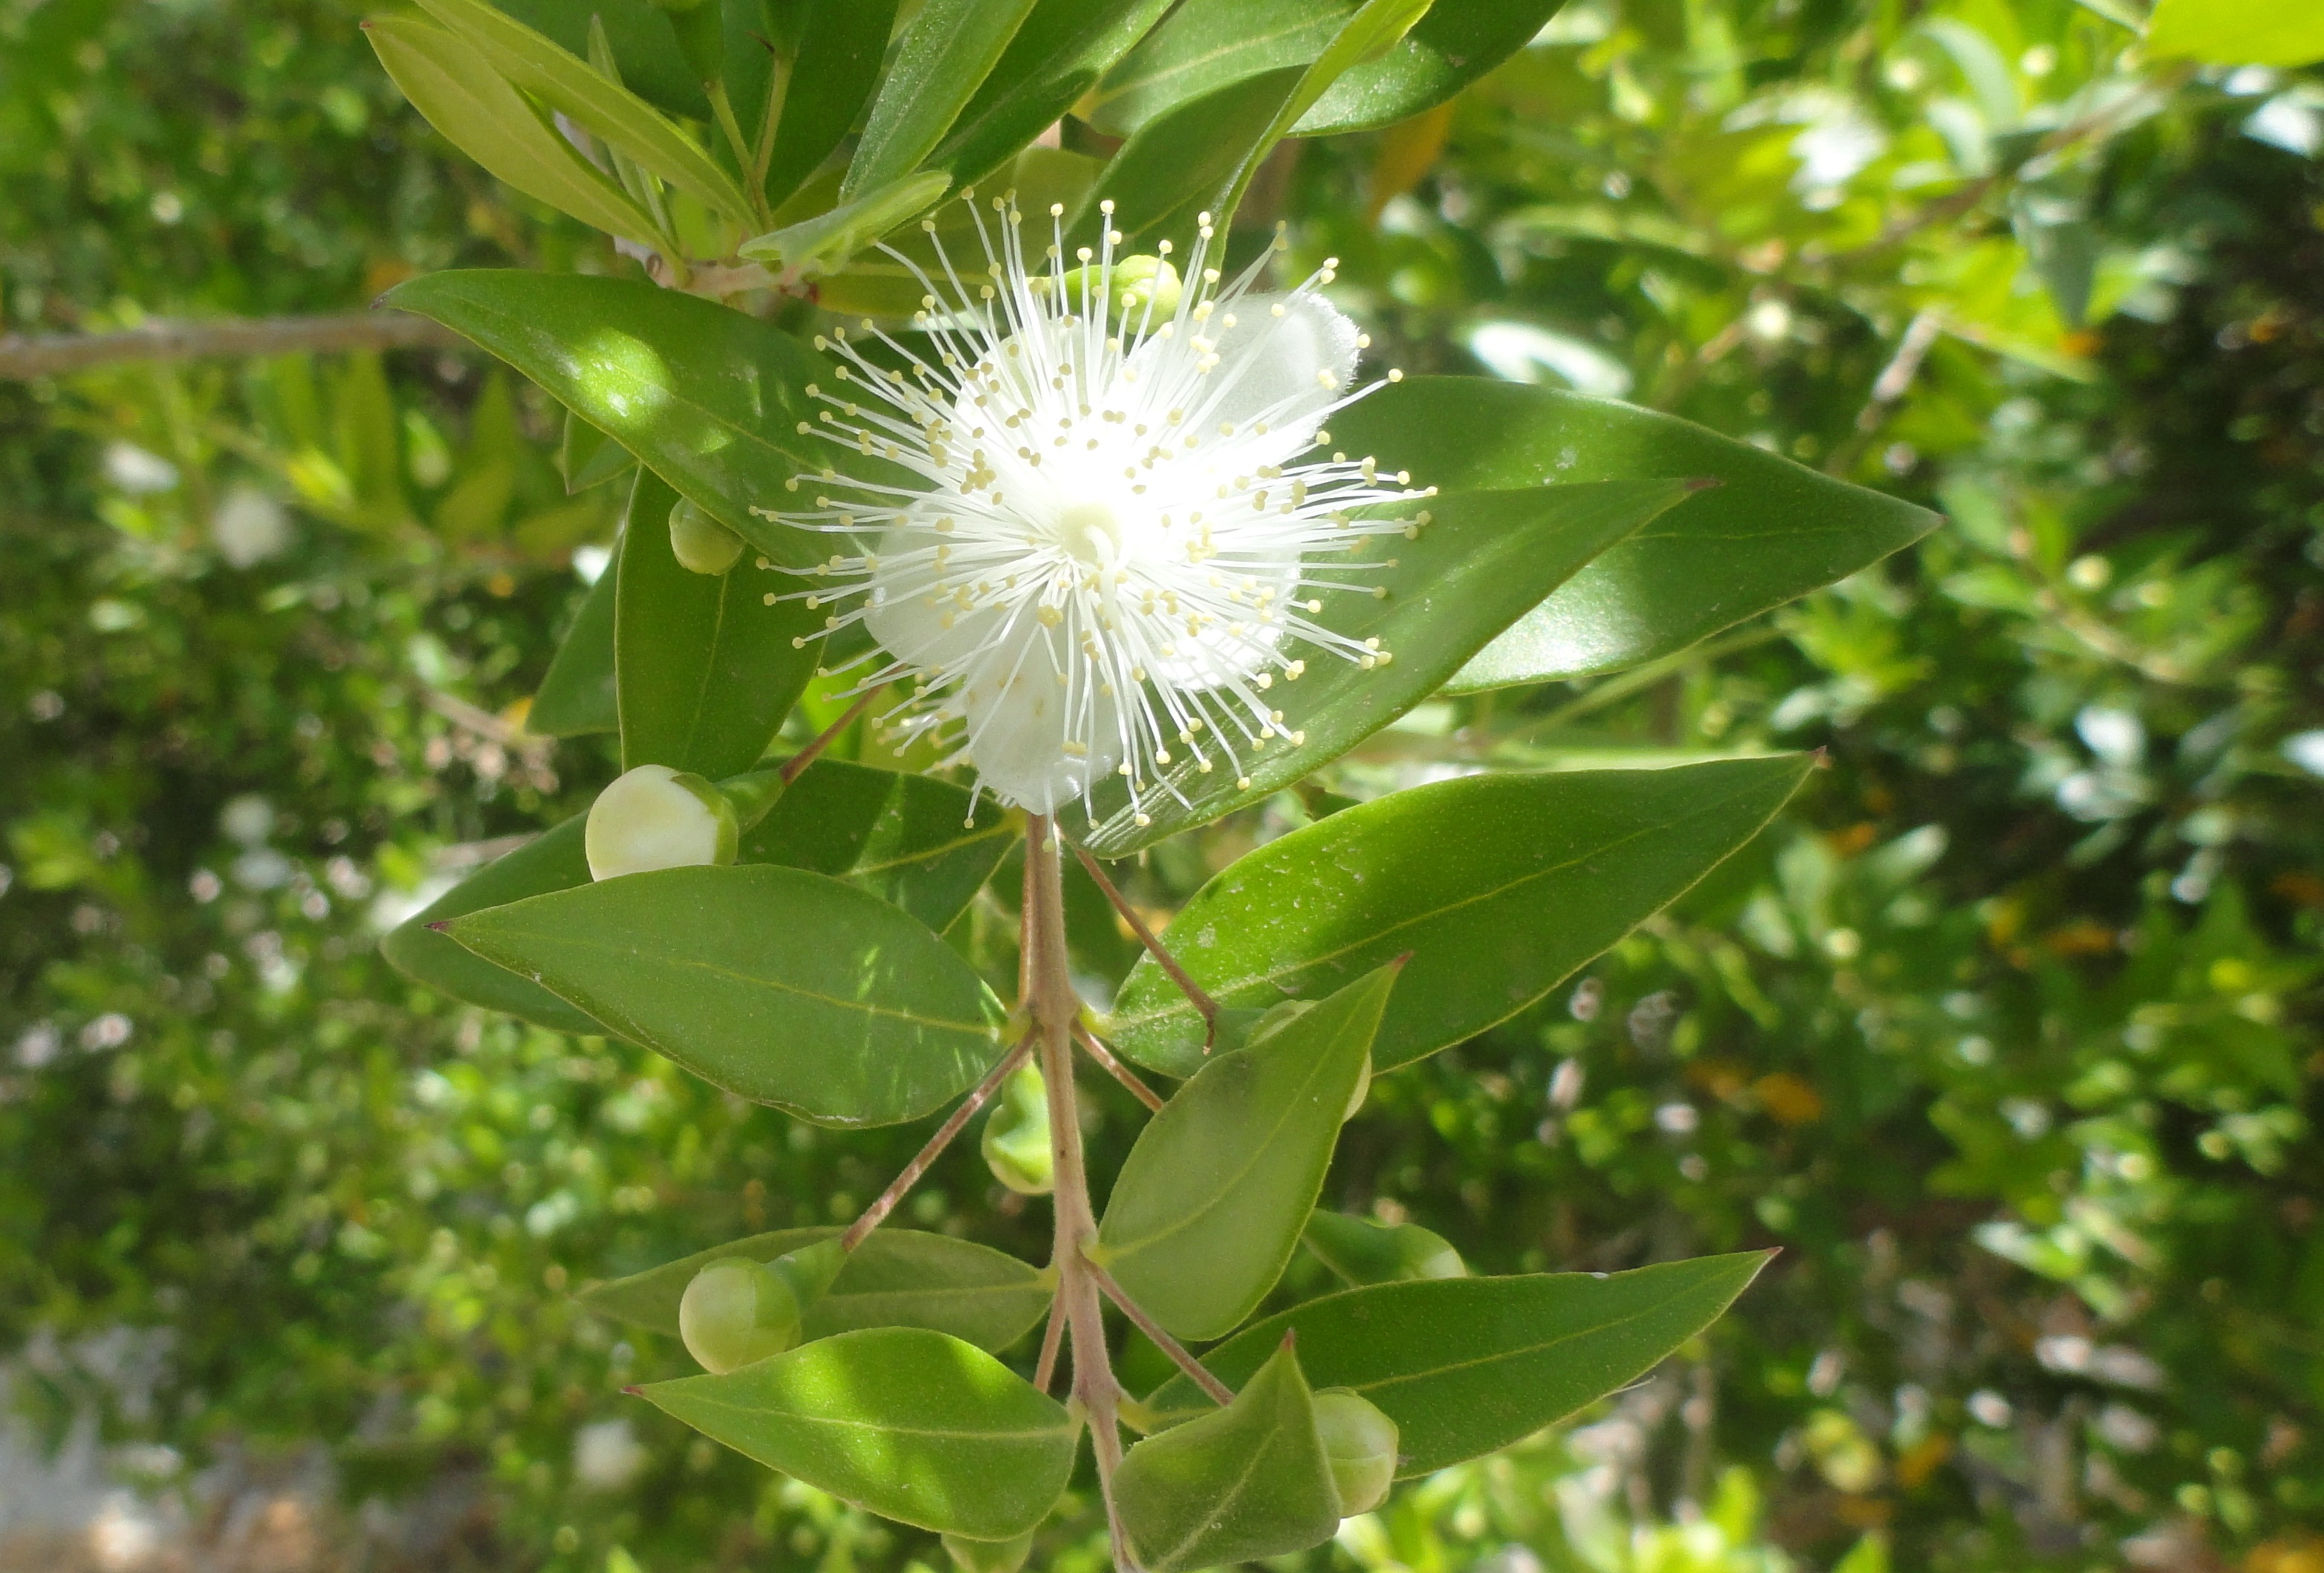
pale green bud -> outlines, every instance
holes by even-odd
[[[691,501],[683,498],[670,509],[668,519],[671,548],[679,564],[694,573],[715,577],[725,574],[743,552],[745,544],[742,538]]]
[[[1379,1506],[1388,1497],[1397,1463],[1398,1431],[1396,1423],[1379,1408],[1348,1388],[1332,1388],[1315,1392],[1313,1402],[1315,1425],[1339,1498],[1342,1518],[1367,1513]]]
[[[697,774],[678,773],[662,764],[645,764],[632,769],[604,789],[591,807],[585,832],[585,851],[593,879],[682,866],[731,864],[737,854],[739,833],[733,806],[716,787]]]
[[[709,1372],[719,1374],[787,1351],[799,1341],[801,1311],[798,1299],[788,1279],[767,1265],[732,1256],[714,1262],[699,1271],[687,1287],[679,1306],[679,1329],[687,1352]]]
[[[1136,255],[1115,260],[1109,271],[1094,263],[1067,271],[1055,282],[1039,277],[1030,281],[1037,292],[1045,294],[1054,288],[1059,290],[1064,300],[1077,310],[1087,295],[1093,305],[1101,303],[1123,328],[1133,331],[1142,323],[1152,328],[1174,318],[1183,295],[1182,281],[1169,261],[1154,255]]]
[[[1038,1068],[1029,1061],[1011,1075],[986,1123],[981,1141],[981,1150],[995,1178],[1010,1189],[1025,1195],[1047,1194],[1054,1187],[1054,1161],[1046,1085]]]

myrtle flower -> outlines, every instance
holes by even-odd
[[[1050,245],[1029,266],[1014,193],[990,200],[991,218],[967,196],[984,264],[964,276],[927,221],[941,283],[899,252],[926,291],[913,322],[925,339],[910,347],[871,323],[819,339],[844,386],[807,390],[827,407],[801,427],[910,474],[909,485],[849,477],[835,467],[788,484],[813,487],[813,511],[762,511],[764,517],[844,538],[844,550],[804,572],[819,582],[799,592],[835,632],[860,620],[888,657],[859,687],[909,683],[909,697],[883,718],[901,740],[930,737],[1001,800],[1051,814],[1118,774],[1140,824],[1155,792],[1179,799],[1194,776],[1221,770],[1247,788],[1250,758],[1304,736],[1287,729],[1276,683],[1298,680],[1314,658],[1381,665],[1391,652],[1324,626],[1318,590],[1372,588],[1357,577],[1386,561],[1331,561],[1365,535],[1415,531],[1409,520],[1360,517],[1359,509],[1414,495],[1408,477],[1332,449],[1325,419],[1368,391],[1353,382],[1365,337],[1319,293],[1332,263],[1286,293],[1254,289],[1260,270],[1286,242],[1222,286],[1209,215],[1203,216],[1182,283],[1167,241],[1154,256],[1120,256],[1110,201],[1101,245],[1065,254],[1061,206],[1049,208]]]

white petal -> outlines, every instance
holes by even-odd
[[[968,745],[975,770],[984,785],[1006,800],[1036,813],[1052,813],[1082,796],[1091,782],[1113,771],[1120,760],[1119,705],[1114,696],[1069,689],[1060,682],[1047,631],[1035,623],[974,662],[963,692]],[[1087,754],[1079,757],[1065,752],[1068,742],[1086,745]]]
[[[1245,423],[1264,417],[1277,429],[1298,429],[1303,440],[1328,406],[1345,394],[1353,381],[1358,360],[1358,326],[1318,295],[1306,292],[1286,295],[1246,295],[1213,319],[1202,330],[1216,346],[1221,363],[1204,380],[1204,392],[1213,403],[1203,418],[1205,422]],[[1238,319],[1231,328],[1222,325],[1227,313]]]

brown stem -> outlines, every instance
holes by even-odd
[[[874,699],[877,689],[859,697],[841,716],[799,752],[779,767],[778,774],[786,786],[794,781],[851,725],[858,718]]]
[[[1052,1387],[1065,1327],[1065,1297],[1060,1293],[1054,1297],[1048,1316],[1034,1378],[1034,1385],[1045,1393]]]
[[[1086,1052],[1150,1111],[1159,1113],[1166,1101],[1109,1050],[1086,1026],[1076,1022],[1075,1034]]]
[[[1117,1410],[1122,1393],[1111,1370],[1100,1292],[1085,1253],[1098,1232],[1087,1185],[1074,1083],[1073,1032],[1082,1007],[1071,984],[1065,922],[1061,866],[1053,823],[1047,815],[1031,815],[1027,822],[1028,895],[1023,921],[1027,997],[1047,1089],[1055,1176],[1055,1238],[1052,1257],[1073,1356],[1073,1392],[1089,1417],[1102,1493],[1106,1503],[1114,1559],[1119,1573],[1136,1573],[1114,1500],[1111,1482],[1122,1453]]]
[[[154,320],[137,328],[104,333],[63,335],[0,335],[0,380],[31,379],[118,361],[258,356],[372,348],[467,348],[466,340],[430,319],[397,311],[381,311],[264,319],[227,319],[187,322]]]
[[[852,1253],[886,1217],[1008,1078],[1033,1052],[1034,1041],[1029,1033],[1002,1058],[938,1129],[920,1151],[841,1237],[842,1250]]]
[[[1193,981],[1132,905],[1121,894],[1097,860],[1085,849],[1076,845],[1073,849],[1084,866],[1166,974],[1179,986],[1206,1022],[1205,1053],[1214,1042],[1220,1007],[1215,1000]]]
[[[1111,1300],[1131,1321],[1209,1395],[1222,1407],[1231,1402],[1235,1394],[1130,1297],[1114,1280],[1093,1261],[1084,1264],[1106,1299]]]

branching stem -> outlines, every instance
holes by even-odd
[[[1205,1052],[1215,1041],[1219,1006],[1216,1001],[1193,981],[1135,908],[1126,900],[1098,861],[1085,849],[1076,845],[1074,849],[1084,868],[1167,975],[1179,986],[1206,1022]]]
[[[1084,1262],[1084,1269],[1093,1275],[1101,1291],[1214,1401],[1222,1407],[1231,1402],[1235,1394],[1140,1307],[1094,1262]]]
[[[1150,1111],[1159,1113],[1166,1101],[1117,1058],[1086,1026],[1076,1022],[1075,1032],[1085,1051]]]
[[[911,1161],[841,1237],[842,1250],[851,1253],[884,1220],[973,1116],[1035,1050],[1034,1038],[1028,1033],[993,1067]]]

